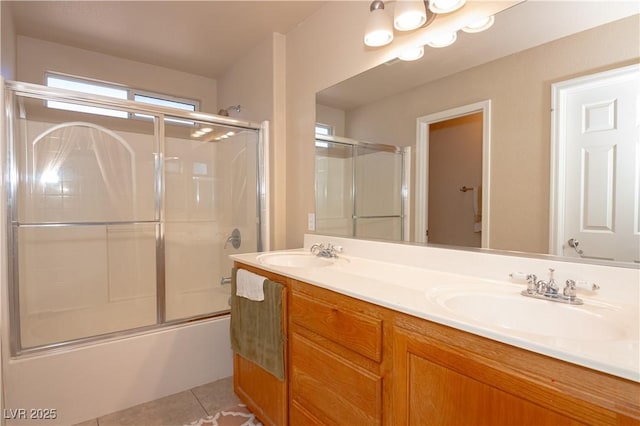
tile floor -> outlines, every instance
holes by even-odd
[[[78,424],[75,426],[118,426],[122,425],[145,426],[162,426],[185,425],[217,412],[221,409],[230,407],[240,402],[233,390],[233,378],[229,377],[172,395]]]

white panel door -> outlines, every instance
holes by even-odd
[[[640,117],[640,73],[636,67],[633,72],[608,74],[567,89],[566,96],[565,158],[566,164],[564,208],[564,238],[562,247],[564,256],[632,262],[640,262],[640,216],[639,199],[640,175],[639,171]]]

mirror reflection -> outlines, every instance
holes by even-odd
[[[408,232],[406,187],[408,183],[407,165],[410,158],[410,149],[401,147],[381,144],[368,144],[344,138],[325,136],[317,133],[315,142],[316,198],[316,227],[327,233],[344,236],[393,240],[405,240]]]
[[[640,262],[640,220],[637,142],[640,138],[636,122],[640,86],[636,71],[640,57],[640,5],[635,2],[606,2],[547,1],[522,3],[497,14],[493,28],[478,34],[459,33],[456,44],[442,49],[426,48],[424,57],[414,62],[391,61],[317,93],[317,121],[339,138],[412,148],[408,184],[405,240],[464,247],[477,247],[621,262]],[[325,198],[316,198],[317,232],[346,235],[333,229],[323,229],[324,202],[343,196],[335,193],[325,185]],[[609,92],[593,94],[594,81],[609,82]],[[616,84],[621,80],[627,81],[626,89]]]

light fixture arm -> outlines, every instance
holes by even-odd
[[[432,12],[429,7],[430,5],[430,0],[424,0],[424,4],[427,17],[426,21],[425,22],[420,28],[424,28],[428,26],[434,21],[437,16],[437,14]]]
[[[370,5],[370,12],[372,12],[375,10],[384,10],[384,2],[381,0],[374,0]]]

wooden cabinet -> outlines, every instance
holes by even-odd
[[[273,383],[236,357],[236,391],[265,424],[292,425],[548,425],[640,425],[640,384],[401,313],[295,280],[288,279],[288,385]]]
[[[329,291],[292,280],[290,300],[290,419],[292,425],[322,424],[367,425],[385,424],[384,417],[385,410],[384,387],[383,338],[385,323],[385,316],[383,311],[370,304]]]
[[[398,313],[393,332],[393,400],[394,424],[401,425],[591,425],[640,424],[640,384],[622,379],[427,321],[404,315]]]
[[[285,380],[281,381],[254,363],[234,353],[234,390],[237,395],[258,418],[264,425],[275,426],[280,426],[288,424],[288,384],[286,367],[287,363],[287,352],[285,348]],[[287,308],[288,278],[236,262],[236,267],[264,276],[270,280],[284,285],[283,308],[283,324],[285,336],[287,336]]]

